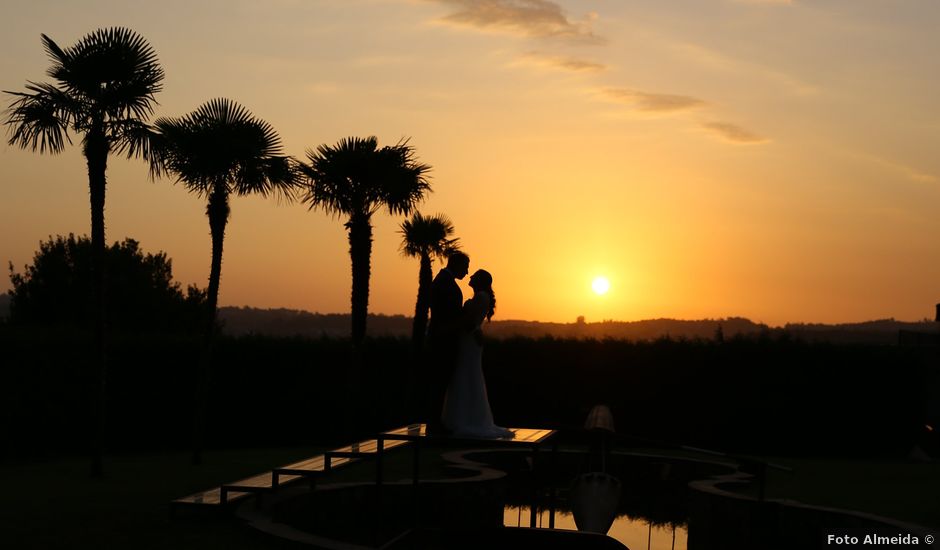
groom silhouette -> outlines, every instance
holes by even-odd
[[[446,431],[441,422],[441,415],[447,389],[454,371],[457,358],[463,303],[462,293],[455,280],[465,278],[469,270],[469,256],[462,252],[454,251],[448,255],[448,265],[439,272],[432,282],[430,307],[431,315],[428,330],[428,341],[431,355],[426,363],[427,369],[424,377],[428,387],[428,392],[424,414],[429,434],[442,433]]]

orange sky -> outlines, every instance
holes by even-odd
[[[540,0],[424,0],[128,2],[37,2],[5,8],[5,31],[0,37],[0,90],[21,90],[27,80],[47,80],[40,32],[68,46],[95,27],[130,26],[150,41],[167,72],[157,116],[181,116],[214,96],[233,98],[278,129],[289,155],[351,135],[377,135],[383,144],[409,137],[421,160],[433,166],[433,192],[420,210],[450,215],[474,267],[493,272],[501,318],[571,321],[583,314],[588,320],[743,316],[766,323],[855,321],[888,317],[913,320],[931,316],[940,296],[940,155],[940,59],[935,54],[940,4],[934,0],[801,0],[554,1]],[[220,303],[341,313],[349,308],[350,267],[343,223],[302,206],[235,198],[225,244]],[[0,260],[21,269],[48,235],[89,232],[87,177],[78,146],[55,158],[0,145]],[[164,250],[171,256],[178,281],[206,285],[210,239],[202,201],[167,181],[149,182],[144,163],[114,158],[110,163],[106,218],[109,242],[131,235],[148,251]],[[398,254],[400,218],[376,215],[370,312],[412,313],[419,265]],[[596,275],[609,277],[612,291],[600,298],[589,286]]]

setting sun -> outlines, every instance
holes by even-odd
[[[609,280],[605,277],[596,277],[592,283],[592,287],[595,293],[599,295],[603,295],[607,293],[610,288],[610,284]]]

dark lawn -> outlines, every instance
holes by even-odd
[[[173,499],[310,456],[318,451],[313,448],[222,451],[206,452],[204,465],[197,467],[190,466],[189,454],[185,452],[109,457],[106,463],[106,478],[99,480],[89,479],[89,460],[81,458],[0,464],[0,485],[5,489],[0,520],[0,546],[12,549],[34,548],[38,549],[79,548],[121,549],[218,548],[246,549],[294,547],[260,535],[230,519],[193,517],[171,520],[168,503]]]
[[[190,466],[190,454],[185,452],[107,457],[105,479],[95,480],[89,477],[89,460],[83,457],[40,461],[0,463],[0,484],[4,489],[0,519],[0,547],[15,549],[193,549],[202,548],[251,549],[311,548],[278,540],[243,526],[237,518],[182,511],[175,520],[170,518],[169,503],[173,499],[256,474],[318,454],[323,448],[291,448],[207,451],[203,466]],[[410,450],[403,448],[390,452],[384,469],[387,480],[410,478],[412,465]],[[332,476],[333,481],[374,481],[374,461],[362,461],[337,469]],[[439,453],[431,449],[422,449],[422,476],[435,477],[461,474],[443,464]]]
[[[940,463],[927,463],[899,460],[861,460],[774,458],[769,461],[794,468],[794,474],[769,470],[767,493],[768,498],[787,498],[810,504],[862,511],[901,520],[906,522],[940,529]]]
[[[0,485],[5,489],[0,520],[0,544],[5,548],[65,549],[92,548],[104,549],[293,548],[298,546],[256,533],[233,519],[187,514],[171,520],[168,503],[175,498],[311,456],[320,450],[308,448],[214,451],[206,453],[206,463],[199,467],[190,466],[188,453],[180,452],[109,457],[105,480],[93,480],[88,477],[89,464],[86,458],[0,463]],[[868,512],[922,525],[940,528],[940,465],[897,461],[772,458],[768,460],[796,468],[792,474],[771,470],[767,497],[792,499],[807,503]],[[387,480],[410,474],[410,453],[392,453],[387,464]],[[370,463],[362,463],[336,472],[338,478],[367,480],[374,474]],[[423,452],[423,475],[456,474]]]

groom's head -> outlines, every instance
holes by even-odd
[[[452,251],[447,255],[448,262],[446,268],[458,279],[462,279],[468,274],[470,260],[468,255],[459,251]]]

